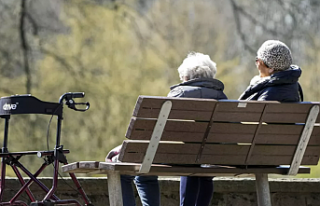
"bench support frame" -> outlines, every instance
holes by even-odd
[[[116,171],[108,170],[107,174],[108,180],[108,188],[109,200],[110,206],[123,206],[122,194],[122,190],[121,183],[120,175],[119,171]]]
[[[150,171],[151,165],[154,159],[159,143],[161,139],[162,135],[164,129],[172,107],[172,102],[170,101],[165,101],[162,106],[159,115],[155,126],[147,149],[146,154],[142,163],[139,173],[147,173]]]
[[[255,174],[256,180],[256,186],[257,198],[258,206],[271,206],[271,202],[269,185],[268,178],[268,174],[263,174],[264,173],[260,174]]]
[[[309,140],[313,130],[315,122],[318,116],[319,111],[319,107],[320,106],[316,105],[311,108],[305,125],[302,133],[297,147],[289,170],[288,175],[297,175],[299,167],[300,167],[305,151],[309,142]]]

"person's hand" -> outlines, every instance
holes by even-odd
[[[122,145],[120,145],[116,147],[111,150],[107,155],[105,159],[106,162],[118,162],[118,158]]]

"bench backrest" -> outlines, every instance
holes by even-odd
[[[302,154],[301,165],[317,165],[320,152],[320,114],[318,117],[319,103],[306,102],[300,103],[289,103],[250,101],[215,100],[203,99],[156,97],[145,96],[139,96],[126,135],[129,140],[125,140],[119,157],[119,161],[126,162],[142,163],[148,157],[152,163],[183,164],[210,164],[233,165],[292,165],[295,155]],[[165,102],[171,105],[166,109],[169,117],[159,116],[160,111]],[[298,148],[299,142],[307,140],[304,149]],[[149,144],[152,134],[156,140],[153,145]],[[305,138],[307,132],[311,133],[310,138]],[[148,154],[148,147],[155,156]],[[158,118],[164,118],[160,123]],[[158,146],[159,137],[161,141]]]

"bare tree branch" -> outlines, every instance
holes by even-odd
[[[279,34],[276,30],[272,30],[266,27],[264,23],[259,22],[256,18],[251,15],[241,7],[235,4],[234,0],[230,0],[233,2],[234,2],[234,6],[235,10],[239,12],[249,19],[250,21],[256,25],[262,26],[260,27],[264,29],[264,31],[268,32],[273,35],[277,36]]]
[[[283,1],[282,0],[278,0],[279,3],[284,10],[287,10],[288,14],[289,14],[293,21],[293,25],[292,23],[293,27],[292,26],[291,31],[296,29],[297,25],[297,20],[295,15],[296,14],[291,11],[293,10],[290,10],[286,9]],[[287,38],[292,39],[293,35],[293,32],[287,32],[286,34]]]
[[[21,9],[20,22],[19,29],[21,44],[22,49],[23,53],[24,69],[26,77],[26,91],[29,95],[31,92],[32,81],[31,78],[31,73],[29,63],[29,48],[26,35],[25,27],[27,10],[26,5],[27,0],[21,0]]]
[[[63,66],[67,69],[67,71],[71,73],[71,77],[75,78],[77,74],[74,70],[74,69],[66,60],[66,59],[58,55],[53,52],[46,49],[42,47],[40,47],[41,52],[52,57]]]
[[[244,45],[245,49],[247,49],[249,52],[254,54],[255,52],[255,50],[248,45],[246,41],[245,36],[241,29],[241,25],[240,18],[238,11],[238,7],[234,1],[235,0],[230,0],[230,4],[231,3],[234,15],[234,17],[236,25],[237,30]]]
[[[167,41],[167,38],[165,34],[159,29],[160,27],[154,24],[156,23],[152,21],[146,16],[143,16],[138,12],[133,7],[128,4],[124,2],[119,2],[119,6],[124,6],[142,18],[147,25],[149,30],[155,31],[163,40]],[[171,44],[167,45],[176,52],[176,55],[180,55],[180,53],[176,47],[173,47],[175,46]],[[132,18],[135,18],[134,15],[131,15]]]
[[[39,27],[36,23],[32,16],[31,16],[29,12],[26,12],[25,14],[27,19],[29,20],[32,26],[33,30],[33,35],[38,35],[39,28],[37,27]]]

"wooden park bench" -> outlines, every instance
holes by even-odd
[[[318,165],[320,150],[319,103],[304,102],[300,103],[287,103],[250,101],[218,100],[203,99],[139,96],[126,134],[127,139],[123,142],[119,159],[121,163],[112,163],[91,161],[75,162],[62,167],[64,172],[81,173],[104,173],[108,175],[110,206],[122,206],[120,174],[139,175],[180,176],[236,176],[242,174],[251,174],[256,176],[257,201],[259,206],[271,206],[271,201],[268,180],[268,174],[294,175],[301,173],[310,173],[310,168],[299,165]]]

